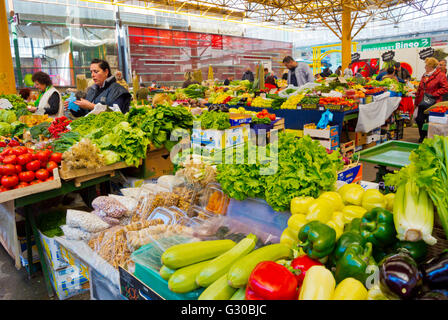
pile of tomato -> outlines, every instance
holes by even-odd
[[[319,100],[319,104],[324,105],[346,105],[352,107],[356,104],[355,103],[353,100],[339,97],[321,97]]]
[[[54,152],[50,149],[36,150],[22,146],[9,147],[8,145],[0,154],[0,192],[21,188],[39,183],[53,180],[53,169],[57,168],[61,162],[62,158],[62,153]]]
[[[265,118],[269,118],[271,121],[275,121],[276,120],[276,116],[275,114],[271,114],[266,110],[268,109],[263,109],[262,111],[257,113],[256,116],[257,118],[261,119]]]
[[[386,91],[386,88],[380,87],[375,87],[371,88],[367,88],[365,92],[366,95],[373,95],[378,93],[382,93]]]

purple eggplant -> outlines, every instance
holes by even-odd
[[[422,276],[417,264],[410,254],[405,250],[400,250],[397,254],[385,257],[379,266],[380,272],[380,288],[386,295],[390,295],[396,298],[403,299],[411,299],[417,296],[420,292],[423,283]]]
[[[448,289],[448,251],[445,251],[437,256],[430,259],[421,266],[422,273],[424,282],[429,288],[434,289]]]

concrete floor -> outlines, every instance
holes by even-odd
[[[4,248],[0,245],[0,300],[59,300],[56,295],[49,299],[46,289],[42,272],[38,271],[31,279],[28,278],[28,274],[24,268],[17,270],[12,259],[7,253]],[[370,181],[374,181],[375,179],[376,170],[372,164],[364,163],[363,180]],[[418,142],[418,132],[417,128],[405,128],[404,133],[404,141],[414,142]],[[70,298],[69,300],[86,300],[90,299],[90,293],[87,293]]]

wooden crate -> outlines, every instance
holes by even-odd
[[[32,185],[26,187],[3,192],[0,193],[0,203],[2,203],[29,195],[46,191],[61,188],[61,180],[59,175],[59,171],[56,167],[53,171],[53,175],[54,179],[53,180]]]
[[[60,177],[64,180],[69,180],[81,177],[92,176],[94,175],[94,178],[104,175],[110,174],[110,172],[128,167],[130,167],[123,160],[122,162],[118,162],[114,164],[109,165],[98,168],[90,169],[85,168],[81,169],[75,169],[71,170],[63,171],[60,172]]]

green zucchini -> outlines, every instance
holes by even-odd
[[[240,241],[231,249],[227,251],[215,258],[208,264],[204,267],[196,277],[196,283],[200,286],[205,287],[209,286],[223,275],[226,274],[234,262],[246,255],[256,246],[257,238],[254,234],[250,234]]]
[[[210,262],[210,260],[204,261],[184,267],[177,270],[172,274],[168,281],[168,288],[172,291],[176,293],[186,293],[194,290],[200,287],[195,282],[196,275],[206,264]]]
[[[208,287],[204,290],[198,298],[198,300],[228,300],[234,295],[237,290],[229,285],[227,281],[227,275],[225,274],[214,282]]]
[[[229,270],[227,275],[229,285],[235,288],[239,288],[243,287],[247,284],[250,274],[257,264],[263,261],[275,261],[284,258],[291,257],[292,251],[289,247],[283,244],[278,243],[265,246],[255,250],[240,259],[233,264]]]
[[[246,287],[242,287],[244,288],[239,288],[235,293],[230,299],[231,300],[245,300],[245,295]]]
[[[159,273],[163,279],[168,281],[169,279],[176,270],[168,268],[167,266],[163,265],[160,270]]]
[[[162,264],[172,269],[176,269],[180,268],[206,260],[212,259],[229,250],[237,244],[234,241],[226,239],[227,240],[219,240],[201,241],[181,244],[175,245],[169,248],[163,253],[161,258]]]

